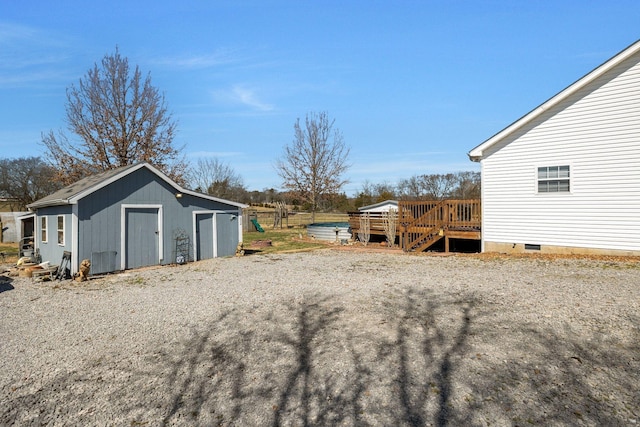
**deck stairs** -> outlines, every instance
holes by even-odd
[[[413,240],[410,243],[409,241],[405,251],[420,252],[424,251],[428,249],[433,245],[442,239],[444,235],[442,228],[438,227],[432,227],[425,231],[421,232],[417,239]]]
[[[396,234],[399,238],[401,248],[406,252],[418,252],[432,249],[433,245],[444,239],[444,250],[448,253],[450,239],[481,240],[481,199],[446,199],[444,200],[398,200],[398,206],[396,228]],[[386,236],[383,212],[367,212],[370,222],[369,229],[370,235]],[[359,233],[361,212],[349,212],[349,224],[355,236]]]
[[[445,215],[446,200],[433,202],[424,213],[410,212],[405,212],[404,221],[401,219],[404,229],[403,250],[419,252],[426,250],[443,238],[446,227]]]

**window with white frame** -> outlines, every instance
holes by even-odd
[[[44,216],[40,218],[41,230],[41,242],[43,243],[47,243],[48,239],[47,224],[47,218],[48,217]]]
[[[58,217],[57,215],[57,230],[58,244],[60,245],[64,245],[64,217],[63,215],[59,215]]]
[[[570,192],[570,165],[563,165],[561,166],[552,166],[538,167],[537,172],[537,185],[538,193],[545,193]]]

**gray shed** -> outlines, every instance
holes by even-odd
[[[111,170],[85,178],[29,205],[35,216],[35,248],[43,260],[60,265],[64,252],[70,253],[70,272],[76,273],[82,260],[91,259],[91,274],[96,274],[141,267],[234,255],[238,244],[242,241],[242,209],[247,205],[217,198],[183,188],[150,164],[141,163]]]

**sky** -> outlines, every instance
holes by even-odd
[[[135,0],[83,1],[0,0],[0,159],[44,155],[41,133],[61,130],[72,137],[65,127],[66,88],[77,84],[96,63],[117,49],[144,73],[162,93],[179,130],[174,140],[191,163],[206,157],[217,158],[238,172],[248,190],[283,189],[274,165],[294,138],[294,123],[312,112],[327,112],[350,149],[344,192],[355,196],[365,182],[394,184],[415,175],[479,170],[479,165],[470,161],[466,153],[640,38],[640,2],[636,0],[383,1],[369,0],[283,1],[257,0],[193,1]]]

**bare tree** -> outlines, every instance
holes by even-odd
[[[398,191],[402,199],[409,200],[422,199],[437,200],[441,200],[451,196],[456,188],[458,182],[457,175],[452,173],[446,174],[434,174],[415,176],[400,182],[398,186]]]
[[[294,193],[302,200],[309,204],[312,215],[312,221],[315,221],[315,216],[319,203],[325,195],[338,193],[341,188],[347,182],[342,176],[349,166],[347,162],[350,149],[345,144],[341,132],[333,128],[335,120],[330,120],[327,112],[313,113],[308,113],[303,127],[298,118],[294,126],[295,137],[293,142],[289,145],[285,146],[283,155],[277,162],[275,166],[277,173],[283,180],[283,187]]]
[[[48,159],[59,171],[59,179],[66,184],[90,174],[143,161],[153,165],[182,184],[186,165],[178,149],[173,146],[176,125],[166,107],[164,97],[151,83],[150,74],[143,78],[138,66],[131,72],[127,57],[122,57],[116,47],[115,54],[104,56],[99,67],[96,63],[79,82],[67,89],[66,118],[68,130],[79,137],[79,142],[73,142],[61,131],[57,134],[52,131],[42,134],[42,141],[48,150]]]
[[[397,192],[399,193],[399,197],[404,200],[416,200],[421,199],[425,197],[425,191],[421,177],[415,175],[407,179],[404,179],[400,181],[397,187]]]
[[[57,175],[55,170],[38,157],[25,157],[13,159],[0,159],[0,196],[16,202],[16,208],[20,210],[25,209],[27,205],[61,188],[61,185],[53,178]]]
[[[370,213],[366,212],[359,215],[359,223],[358,238],[366,247],[370,239]]]
[[[481,196],[481,176],[480,172],[470,171],[465,171],[456,173],[456,187],[452,193],[452,196],[457,199],[479,199]]]
[[[367,206],[373,204],[375,199],[374,192],[374,186],[369,180],[365,180],[362,184],[361,190],[357,195],[354,202],[355,207],[359,208],[363,206]]]
[[[241,176],[230,166],[216,158],[200,158],[195,164],[190,167],[187,175],[191,185],[195,190],[203,192],[216,197],[227,199],[233,199],[239,201],[244,201],[248,196]]]
[[[396,199],[396,194],[397,192],[395,187],[390,183],[385,181],[374,186],[375,192],[375,203],[383,202],[383,201]]]
[[[424,175],[422,176],[423,184],[427,197],[433,200],[441,200],[450,196],[456,185],[456,178],[455,174],[450,173],[446,174],[436,174]]]
[[[396,209],[390,209],[386,212],[382,212],[382,218],[383,226],[388,244],[389,247],[394,247],[395,243],[396,233],[397,228],[398,214]]]

